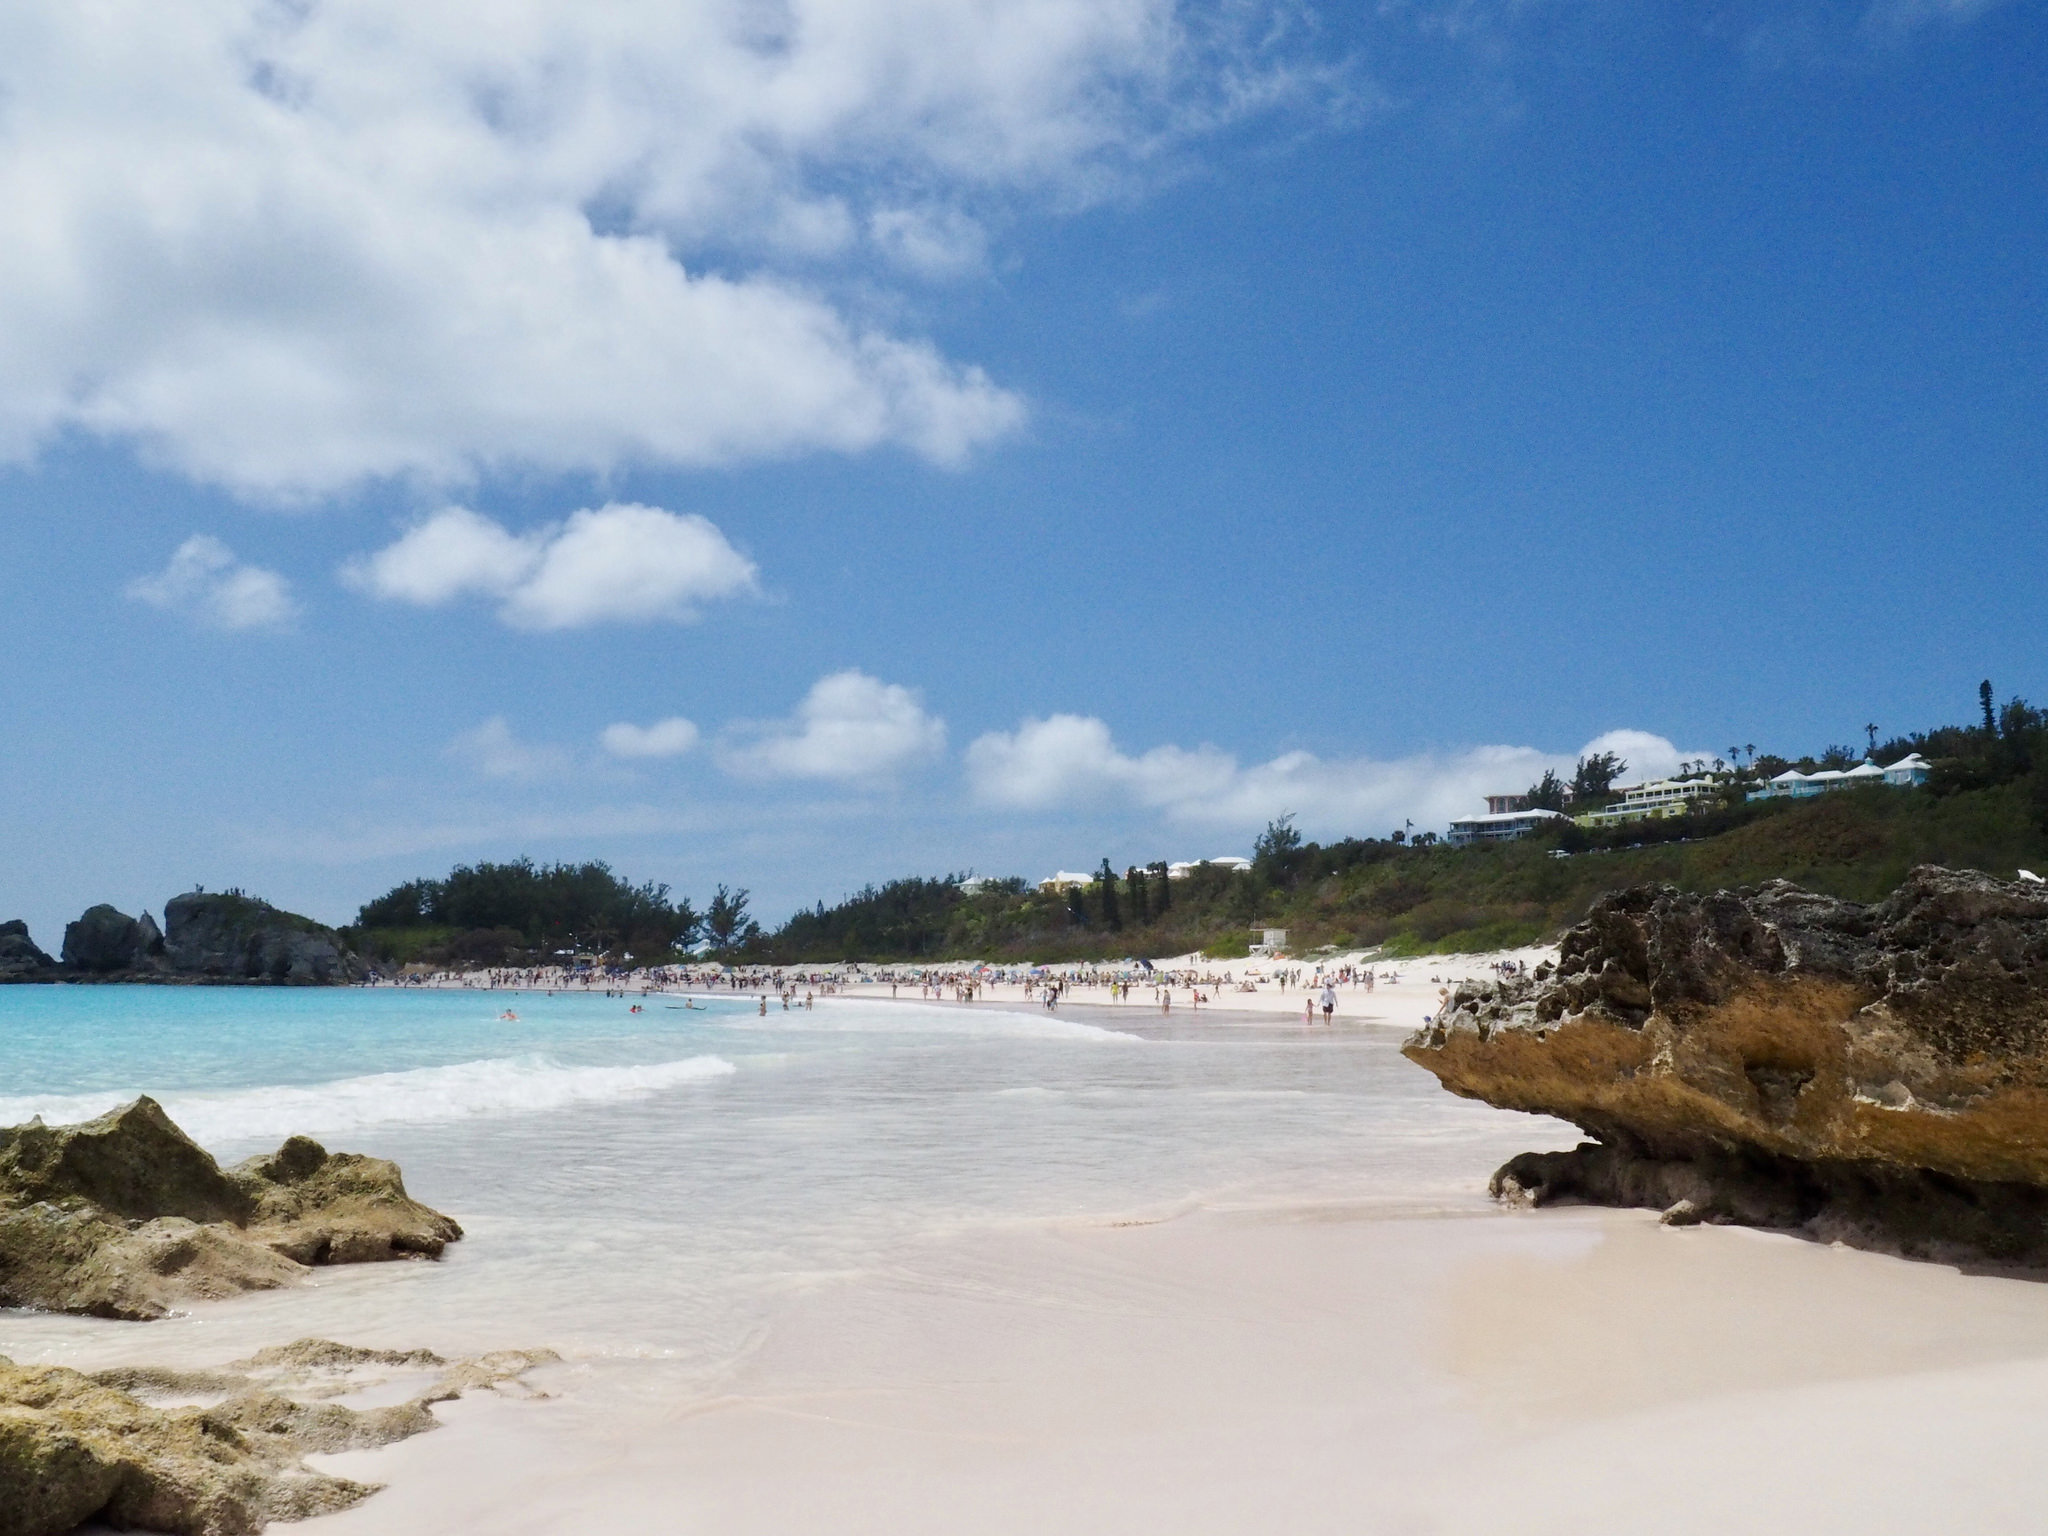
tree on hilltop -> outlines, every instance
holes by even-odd
[[[1096,880],[1100,887],[1100,909],[1101,919],[1105,927],[1113,931],[1120,931],[1123,925],[1116,892],[1116,875],[1109,861],[1105,855],[1096,874]]]
[[[1611,795],[1614,783],[1628,770],[1628,763],[1612,751],[1580,757],[1570,787],[1570,798],[1576,802],[1597,801]]]
[[[1291,884],[1301,861],[1303,838],[1294,825],[1294,813],[1288,812],[1269,822],[1266,828],[1255,840],[1253,852],[1253,873],[1266,884],[1276,886]]]
[[[1542,777],[1526,791],[1525,798],[1530,808],[1563,812],[1572,793],[1571,788],[1552,770],[1546,769]]]

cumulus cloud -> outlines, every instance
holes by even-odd
[[[134,579],[126,589],[130,597],[167,611],[183,614],[209,626],[230,630],[275,629],[288,625],[298,613],[286,578],[274,571],[240,562],[224,543],[208,535],[194,535],[177,548],[163,572]]]
[[[736,725],[719,754],[726,770],[739,776],[846,781],[885,778],[937,756],[945,747],[944,721],[926,713],[915,693],[899,685],[888,684],[854,669],[820,678],[786,721]]]
[[[601,745],[613,756],[632,759],[668,758],[687,754],[697,745],[700,733],[696,725],[684,717],[669,717],[644,727],[630,722],[614,723],[601,733]]]
[[[1137,805],[1189,823],[1248,829],[1285,812],[1297,813],[1305,826],[1347,833],[1374,833],[1411,820],[1434,827],[1483,809],[1486,794],[1518,793],[1551,768],[1568,777],[1579,754],[1561,755],[1521,746],[1484,746],[1453,754],[1430,754],[1390,760],[1326,759],[1301,750],[1248,766],[1212,745],[1189,749],[1168,745],[1131,755],[1118,748],[1106,723],[1093,717],[1058,715],[1023,721],[1015,732],[988,732],[970,744],[964,757],[972,793],[985,805],[1028,810],[1068,809],[1096,804]],[[1616,751],[1627,761],[1631,780],[1672,772],[1684,756],[1666,738],[1625,729],[1608,733],[1587,744],[1582,753]]]
[[[980,370],[865,315],[849,299],[889,270],[954,271],[982,260],[984,208],[1085,203],[1163,149],[1288,96],[1313,75],[1277,59],[1263,4],[1182,10],[1174,0],[792,0],[772,6],[692,0],[293,3],[229,0],[182,6],[110,0],[103,4],[0,6],[0,187],[11,235],[0,247],[0,456],[24,457],[68,429],[129,440],[174,469],[260,499],[316,499],[378,476],[459,484],[489,469],[600,470],[631,461],[701,466],[813,450],[852,452],[891,445],[946,463],[1018,428],[1024,404]]]
[[[454,738],[444,751],[446,756],[489,778],[520,781],[553,778],[569,770],[570,756],[557,746],[520,742],[503,716],[494,716]]]
[[[343,566],[343,582],[383,599],[433,607],[470,594],[498,598],[503,622],[524,629],[559,630],[609,622],[688,621],[696,618],[698,603],[755,591],[757,570],[707,518],[636,504],[614,504],[578,511],[564,522],[520,535],[467,508],[447,507],[413,527],[388,547]]]

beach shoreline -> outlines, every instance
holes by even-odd
[[[158,1324],[16,1317],[0,1323],[0,1353],[90,1367],[138,1361],[207,1366],[315,1332],[385,1348],[560,1348],[565,1360],[531,1374],[540,1402],[477,1396],[438,1409],[444,1431],[380,1450],[314,1458],[321,1470],[388,1485],[359,1508],[306,1523],[308,1535],[698,1531],[774,1536],[798,1532],[1372,1532],[1549,1536],[1595,1528],[1660,1533],[2019,1530],[2048,1489],[2024,1426],[2048,1405],[2048,1286],[1732,1228],[1662,1228],[1652,1213],[1576,1208],[1507,1212],[1486,1199],[1485,1179],[1503,1152],[1560,1142],[1568,1129],[1446,1098],[1444,1108],[1487,1134],[1433,1155],[1431,1173],[1362,1185],[1296,1172],[1033,1215],[992,1210],[911,1230],[852,1261],[780,1273],[753,1318],[709,1354],[682,1354],[654,1340],[580,1344],[575,1313],[457,1303],[467,1285],[510,1298],[500,1265],[532,1267],[508,1196],[442,1264],[323,1275],[308,1289],[204,1305]],[[1406,1020],[1341,1014],[1333,1030],[1275,1010],[1218,1009],[1164,1019],[1137,1000],[1063,1003],[1059,1019],[1209,1049],[1336,1047],[1288,1060],[1381,1062],[1389,1072]],[[591,1167],[609,1166],[650,1109],[625,1105],[580,1112],[575,1137]],[[1017,1024],[1029,1006],[1000,996],[975,1003],[897,997],[907,1022]],[[861,1025],[889,998],[831,993],[787,1027]],[[560,1282],[598,1278],[618,1257],[583,1240],[549,1261]],[[1434,993],[1425,971],[1373,1000],[1412,1007]]]

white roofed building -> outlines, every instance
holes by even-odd
[[[1044,892],[1059,892],[1078,887],[1086,887],[1092,885],[1097,877],[1093,874],[1061,870],[1040,881],[1038,888]]]
[[[1453,846],[1466,846],[1481,842],[1497,842],[1518,840],[1547,825],[1566,819],[1561,812],[1539,808],[1488,814],[1453,820],[1449,823],[1446,840]]]
[[[1222,856],[1205,860],[1172,862],[1168,866],[1168,874],[1171,879],[1185,879],[1203,865],[1235,872],[1248,872],[1252,867],[1251,860],[1237,856]]]
[[[1909,787],[1926,782],[1929,765],[1919,753],[1913,753],[1885,768],[1867,760],[1847,770],[1822,770],[1809,774],[1791,768],[1769,780],[1762,788],[1750,792],[1748,799],[1813,797],[1834,790],[1872,784],[1882,784],[1894,787]]]
[[[1592,827],[1611,825],[1629,821],[1687,814],[1697,800],[1719,794],[1726,781],[1714,775],[1693,778],[1652,780],[1637,786],[1625,788],[1620,801],[1601,810],[1584,813],[1574,818],[1578,825]]]

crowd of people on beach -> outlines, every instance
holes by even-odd
[[[454,988],[646,998],[658,993],[753,995],[763,1016],[773,996],[784,1011],[814,1007],[817,997],[846,993],[850,988],[888,988],[889,998],[900,998],[914,985],[919,1001],[964,1004],[1017,998],[1054,1012],[1067,999],[1123,1005],[1139,1000],[1169,1015],[1179,995],[1191,1010],[1227,1005],[1229,995],[1293,989],[1303,995],[1303,1022],[1334,1024],[1344,990],[1367,992],[1402,980],[1398,971],[1355,962],[1325,967],[1294,963],[1221,969],[1196,957],[1196,963],[1161,967],[1148,962],[943,966],[729,967],[713,962],[633,968],[601,962],[557,966],[430,971],[413,967],[395,976],[373,975],[367,985],[439,989]],[[1504,961],[1494,968],[1503,973],[1518,962]]]

